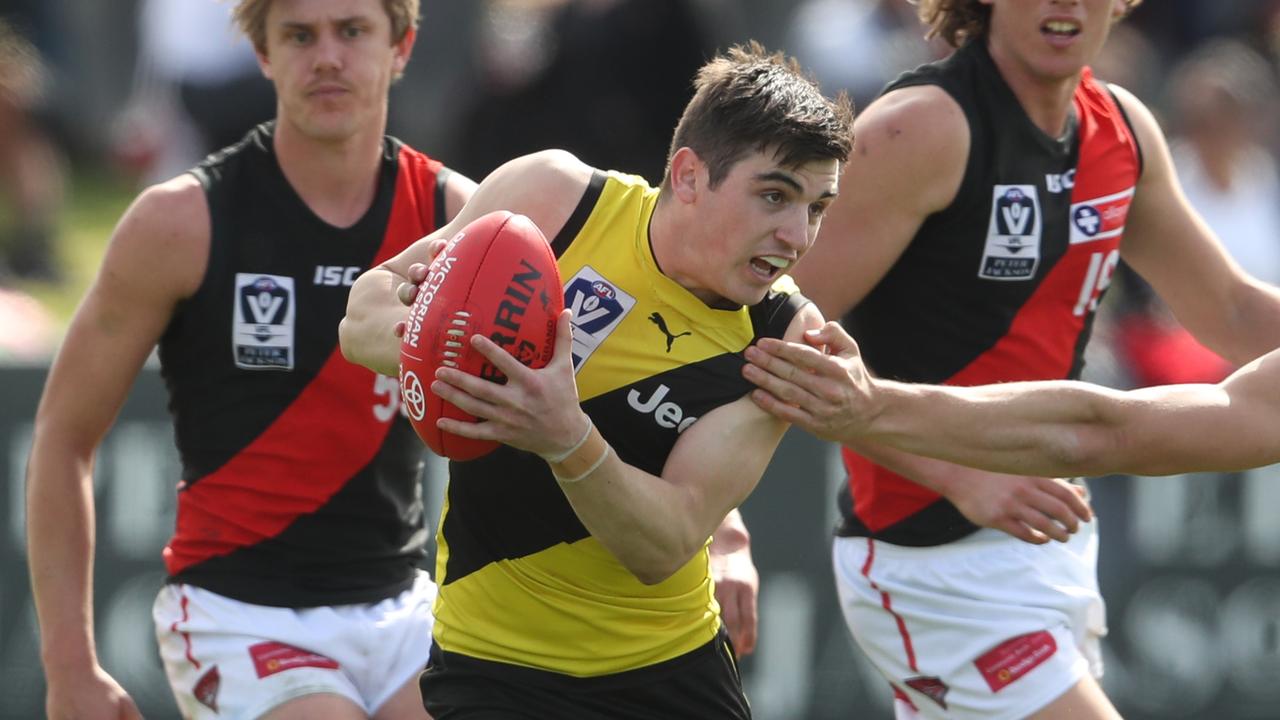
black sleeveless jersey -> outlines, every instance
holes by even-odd
[[[1050,138],[1031,122],[989,55],[985,42],[976,40],[944,60],[908,72],[889,85],[886,92],[909,86],[937,85],[963,108],[972,142],[963,180],[953,204],[927,218],[897,263],[845,320],[871,369],[882,376],[906,381],[960,385],[1079,377],[1094,313],[1119,260],[1119,245],[1141,167],[1140,148],[1113,94],[1086,69],[1074,96],[1069,132],[1061,139]],[[844,449],[849,485],[841,491],[842,535],[868,536],[903,545],[934,545],[957,539],[977,530],[953,505],[933,492]]]
[[[338,350],[338,325],[345,312],[348,290],[358,273],[386,260],[443,223],[443,190],[448,172],[439,163],[391,138],[385,138],[374,200],[364,216],[348,229],[337,229],[316,216],[289,185],[273,154],[273,123],[253,129],[241,142],[207,158],[192,171],[204,188],[212,220],[207,272],[196,294],[180,304],[158,346],[162,373],[168,388],[183,476],[179,488],[176,532],[163,553],[171,581],[193,584],[246,602],[275,606],[303,607],[376,601],[410,587],[426,540],[420,485],[423,446],[399,410],[398,382],[347,362]]]

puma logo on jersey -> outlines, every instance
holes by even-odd
[[[316,265],[315,270],[313,285],[335,287],[339,286],[348,287],[352,286],[356,278],[362,271],[362,267],[348,266],[328,266]]]
[[[665,384],[660,384],[650,397],[642,400],[639,391],[632,389],[628,392],[627,400],[629,405],[635,410],[644,414],[652,414],[657,424],[661,427],[682,432],[698,418],[686,417],[683,409],[674,402],[664,401],[670,390]]]
[[[677,334],[672,334],[669,330],[664,319],[661,314],[655,311],[647,318],[653,322],[666,338],[666,352],[670,353],[674,342],[677,338],[693,334],[689,331],[685,331]]]

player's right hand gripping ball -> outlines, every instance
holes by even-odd
[[[434,259],[411,307],[401,346],[399,378],[404,407],[416,432],[436,454],[458,461],[475,459],[495,449],[499,443],[465,438],[441,431],[435,424],[440,416],[469,422],[477,419],[428,390],[438,367],[450,367],[503,384],[507,379],[470,345],[470,336],[482,333],[527,366],[535,369],[547,365],[553,352],[557,319],[564,306],[563,292],[554,255],[540,229],[526,216],[498,210],[475,220],[450,239],[443,251]]]

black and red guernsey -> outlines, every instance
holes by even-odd
[[[446,170],[441,164],[391,138],[385,138],[373,204],[351,228],[337,229],[315,216],[287,182],[272,148],[273,124],[256,127],[241,142],[209,157],[193,171],[205,190],[212,220],[208,270],[198,291],[179,306],[159,345],[162,374],[168,387],[183,475],[179,487],[176,532],[163,553],[170,580],[199,586],[242,601],[269,606],[304,607],[377,601],[409,588],[423,556],[426,537],[420,486],[423,446],[399,410],[400,396],[396,381],[345,361],[338,346],[338,323],[344,315],[349,287],[360,272],[388,259],[442,224]]]
[[[1141,167],[1141,154],[1128,121],[1112,93],[1086,69],[1074,97],[1068,133],[1052,139],[1032,123],[997,70],[983,41],[970,43],[945,60],[906,73],[885,89],[934,84],[952,96],[964,111],[972,138],[964,177],[953,204],[927,218],[897,263],[845,320],[869,366],[881,376],[905,381],[968,386],[1004,381],[1078,378],[1096,309],[1119,260],[1119,245]],[[842,452],[849,480],[839,500],[844,519],[838,535],[867,536],[902,545],[927,546],[953,541],[976,530],[948,500],[846,449]]]

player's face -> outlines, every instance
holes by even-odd
[[[1095,61],[1108,35],[1112,22],[1123,14],[1125,7],[1124,0],[981,0],[992,7],[989,41],[993,51],[1033,78],[1048,81],[1074,79],[1083,67]]]
[[[259,57],[261,65],[276,87],[281,124],[286,122],[306,136],[320,141],[341,141],[360,132],[384,132],[388,88],[393,78],[407,63],[413,40],[412,31],[400,42],[392,45],[390,20],[380,0],[274,0],[268,12],[266,54]]]
[[[840,164],[834,159],[813,161],[798,167],[781,166],[771,150],[748,155],[734,164],[720,184],[702,196],[698,215],[702,275],[694,279],[696,286],[689,289],[706,301],[726,300],[735,305],[751,305],[760,301],[778,277],[788,272],[814,243],[823,215],[837,193]]]

